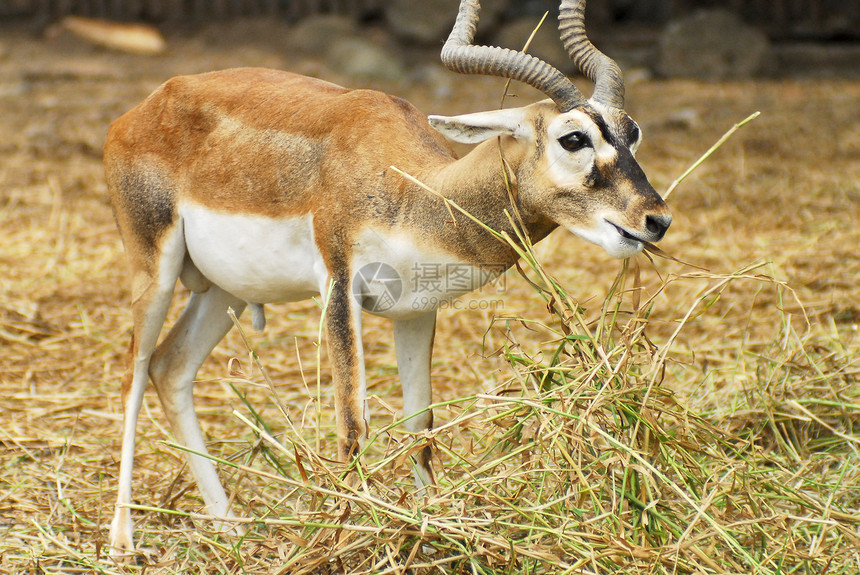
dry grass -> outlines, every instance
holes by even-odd
[[[860,167],[860,84],[839,81],[708,84],[654,81],[630,87],[630,110],[647,135],[639,157],[658,189],[664,189],[732,124],[758,109],[763,115],[736,135],[671,195],[675,221],[662,249],[709,272],[658,259],[624,271],[598,250],[558,231],[534,249],[538,263],[523,266],[540,291],[515,273],[506,275],[504,289],[476,294],[474,302],[503,302],[491,310],[466,310],[440,315],[434,365],[437,430],[410,438],[397,427],[399,392],[387,323],[368,317],[365,332],[373,432],[357,486],[344,484],[342,467],[324,458],[334,453],[332,402],[324,353],[317,373],[319,309],[313,302],[271,308],[267,332],[248,336],[274,384],[278,401],[235,330],[216,351],[198,383],[198,409],[238,508],[255,520],[242,542],[213,532],[177,448],[172,444],[153,394],[141,422],[135,485],[136,502],[162,512],[135,513],[145,564],[117,567],[106,556],[107,524],[112,513],[120,438],[118,383],[130,319],[122,253],[104,196],[98,153],[107,124],[171,74],[244,63],[308,68],[269,51],[202,46],[192,39],[174,43],[172,55],[155,61],[123,57],[47,43],[10,43],[0,66],[0,199],[0,346],[0,449],[4,471],[0,484],[0,572],[297,573],[857,573],[860,568],[860,387],[858,383]],[[457,82],[449,99],[433,97],[426,85],[388,87],[433,112],[471,111],[497,105],[500,83]],[[407,456],[428,442],[435,444],[440,487],[434,496],[415,496]]]

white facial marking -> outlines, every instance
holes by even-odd
[[[604,140],[599,128],[589,116],[580,110],[572,110],[557,117],[551,122],[547,130],[548,139],[547,144],[547,158],[549,166],[549,175],[554,185],[561,187],[579,187],[595,162],[611,162],[618,155],[614,147]],[[588,138],[590,146],[574,151],[565,150],[557,140],[573,132],[581,132]]]
[[[617,227],[605,218],[606,214],[596,214],[595,219],[595,224],[592,228],[578,227],[570,227],[571,232],[586,240],[603,248],[610,256],[622,259],[631,257],[641,252],[644,247],[643,242],[623,236]]]

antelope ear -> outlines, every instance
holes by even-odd
[[[428,120],[431,126],[452,141],[468,144],[475,144],[499,135],[508,135],[518,138],[526,137],[528,133],[524,119],[524,113],[522,108],[515,108],[452,116],[429,116]]]

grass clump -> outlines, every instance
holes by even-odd
[[[524,248],[525,275],[547,304],[547,318],[499,317],[495,323],[507,340],[498,352],[509,366],[507,379],[494,389],[434,405],[445,423],[419,436],[406,435],[395,420],[371,436],[362,461],[353,471],[321,457],[312,445],[316,425],[307,426],[310,435],[286,417],[267,421],[249,401],[240,416],[260,438],[253,452],[265,456],[266,466],[229,463],[256,484],[268,484],[246,503],[255,526],[233,558],[248,573],[278,556],[278,573],[856,573],[860,560],[860,464],[857,429],[860,424],[856,363],[837,342],[800,337],[785,317],[779,339],[765,345],[751,343],[736,356],[734,371],[749,379],[744,393],[731,404],[697,411],[689,406],[697,400],[672,391],[666,379],[682,380],[698,369],[671,352],[670,345],[690,318],[707,310],[733,282],[758,281],[784,296],[787,288],[750,268],[723,276],[698,272],[669,278],[643,303],[638,269],[625,265],[600,308],[589,315],[545,272],[528,248]],[[660,347],[648,337],[649,320],[661,292],[669,283],[708,280]],[[409,469],[410,457],[429,443],[436,451],[438,491],[414,494]],[[517,337],[525,331],[546,343],[534,349],[520,343]]]

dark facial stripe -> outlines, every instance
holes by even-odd
[[[589,116],[598,128],[604,140],[617,149],[620,145],[604,119],[597,111],[592,109],[589,107],[583,107],[582,111]]]

